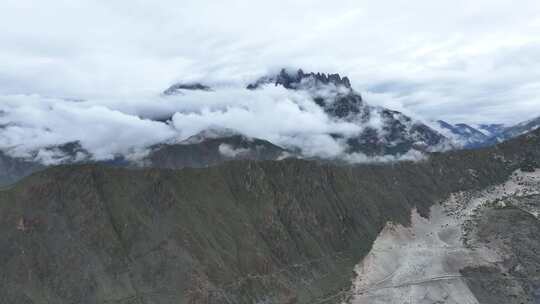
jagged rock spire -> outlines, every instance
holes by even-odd
[[[305,83],[311,83],[315,86],[320,85],[327,85],[332,84],[338,87],[343,87],[351,89],[351,84],[348,77],[342,77],[338,74],[312,73],[314,72],[306,73],[301,69],[300,69],[295,72],[292,72],[282,68],[276,76],[266,76],[261,78],[254,83],[248,85],[247,89],[254,89],[264,84],[273,83],[276,85],[281,85],[286,88],[291,89],[296,89]]]

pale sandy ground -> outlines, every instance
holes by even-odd
[[[357,276],[353,281],[351,304],[378,303],[421,304],[441,303],[472,304],[478,302],[461,276],[459,270],[467,266],[489,265],[502,259],[501,253],[470,241],[465,245],[463,239],[465,232],[465,222],[473,217],[476,209],[494,200],[511,196],[519,196],[536,193],[540,188],[540,169],[533,173],[516,172],[506,183],[473,193],[455,193],[445,201],[432,207],[430,219],[423,218],[413,211],[411,228],[388,223],[376,240],[371,251],[355,268]]]

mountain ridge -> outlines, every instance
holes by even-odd
[[[129,170],[99,165],[64,165],[36,173],[6,190],[0,191],[0,261],[3,271],[0,303],[87,303],[106,302],[171,303],[175,302],[250,303],[261,301],[284,303],[312,303],[329,298],[337,300],[350,285],[352,269],[370,249],[375,237],[388,221],[409,225],[411,209],[415,208],[424,216],[429,216],[429,207],[454,192],[485,187],[503,181],[514,171],[530,161],[540,161],[540,130],[491,148],[434,154],[430,159],[419,163],[405,162],[385,165],[337,166],[302,160],[270,161],[235,161],[208,168],[160,169]]]
[[[540,117],[536,117],[513,125],[506,126],[502,124],[482,124],[475,126],[468,125],[463,123],[453,124],[440,120],[435,122],[440,128],[442,133],[453,139],[464,148],[471,149],[482,147],[491,146],[496,144],[534,130],[540,127]]]

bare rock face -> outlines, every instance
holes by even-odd
[[[505,182],[479,190],[454,192],[445,201],[431,207],[429,217],[423,218],[413,211],[411,226],[388,223],[375,241],[370,253],[357,266],[350,304],[400,303],[403,298],[410,303],[430,304],[435,303],[507,303],[511,304],[534,303],[538,300],[540,259],[537,255],[540,245],[540,223],[538,219],[540,208],[540,170],[529,172],[516,170]]]
[[[538,239],[540,235],[540,220],[530,213],[510,204],[503,208],[496,208],[483,211],[482,216],[477,220],[475,231],[480,242],[501,252],[503,257],[500,262],[489,266],[463,268],[462,273],[467,280],[469,286],[480,303],[501,303],[516,304],[527,303],[534,304],[540,302],[540,277],[538,273],[540,269],[540,258],[538,254],[540,247]],[[535,202],[536,208],[540,207],[540,197],[536,196],[527,198]]]
[[[266,76],[247,86],[248,89],[256,89],[263,85],[269,84],[280,85],[288,89],[298,89],[318,87],[330,85],[337,87],[342,87],[346,89],[352,89],[350,81],[348,77],[342,77],[338,74],[312,73],[314,72],[304,73],[302,68],[295,72],[291,72],[283,68],[277,75],[271,76]]]
[[[365,116],[366,109],[361,96],[352,89],[350,81],[347,76],[342,78],[339,74],[312,73],[305,73],[300,69],[296,72],[292,72],[282,69],[279,74],[271,76],[266,76],[247,86],[247,89],[253,90],[269,84],[282,87],[293,90],[302,90],[310,92],[315,102],[322,107],[332,116],[340,119],[351,118],[358,115]]]

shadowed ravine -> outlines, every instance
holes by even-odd
[[[0,303],[338,303],[350,289],[353,269],[370,250],[375,239],[388,222],[409,226],[411,212],[415,207],[420,215],[428,216],[431,206],[446,199],[452,193],[464,190],[477,190],[503,182],[526,161],[540,160],[540,139],[538,131],[492,148],[433,155],[425,162],[342,167],[297,160],[251,162],[245,161],[231,162],[212,168],[172,170],[156,169],[133,170],[100,166],[59,166],[36,173],[10,188],[0,191]]]

